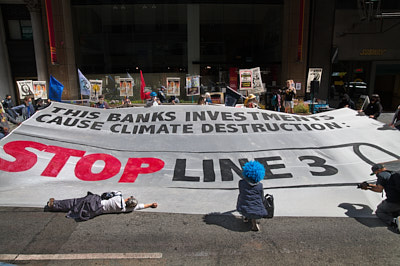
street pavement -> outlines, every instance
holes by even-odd
[[[200,214],[185,214],[156,212],[148,209],[126,214],[117,214],[103,215],[85,222],[79,222],[66,218],[64,213],[49,213],[40,208],[0,207],[0,264],[29,265],[251,265],[400,265],[400,235],[395,233],[373,215],[361,218],[359,214],[374,212],[368,206],[340,206],[347,210],[346,217],[288,217],[282,216],[261,220],[261,232],[252,232],[249,225],[242,222],[241,217],[235,216],[233,212]],[[382,114],[379,120],[386,123],[390,123],[393,113]],[[360,192],[354,188],[354,194]]]
[[[79,222],[66,218],[64,213],[51,213],[39,208],[24,208],[0,207],[0,262],[21,265],[251,265],[400,265],[400,235],[393,232],[377,218],[288,217],[277,217],[261,220],[261,232],[250,231],[250,225],[242,222],[241,218],[228,213],[211,213],[204,215],[177,214],[153,212],[149,209],[126,214],[111,214],[99,216],[85,222]],[[349,216],[356,216],[357,208],[348,212]]]

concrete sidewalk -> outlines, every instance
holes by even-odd
[[[86,222],[77,223],[73,220],[65,218],[63,213],[49,213],[37,208],[10,208],[0,207],[0,262],[29,265],[171,265],[347,265],[398,265],[400,258],[400,235],[391,231],[376,218],[313,218],[279,217],[261,220],[261,232],[250,232],[250,225],[243,223],[240,218],[227,213],[223,214],[218,213],[203,215],[156,213],[147,210],[126,214],[100,216]],[[32,256],[41,253],[42,257]]]

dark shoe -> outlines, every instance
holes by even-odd
[[[258,224],[256,219],[251,219],[252,225],[252,229],[250,230],[255,231],[260,231],[260,229],[259,224]]]
[[[400,216],[399,216],[393,219],[393,221],[394,229],[396,233],[400,233]]]
[[[50,198],[48,202],[47,203],[48,208],[51,209],[54,207],[54,201],[55,199],[54,198]]]

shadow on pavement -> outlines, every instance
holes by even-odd
[[[385,125],[381,125],[383,126],[377,129],[378,130],[397,130],[397,129],[390,126],[386,124],[383,124]]]
[[[386,227],[386,225],[373,214],[373,210],[368,206],[363,204],[349,203],[342,203],[338,206],[340,207],[346,210],[347,210],[345,214],[349,217],[353,218],[360,223],[371,228],[376,227]]]
[[[232,231],[241,232],[245,232],[250,231],[251,227],[251,223],[244,223],[241,218],[236,216],[232,214],[233,210],[228,212],[221,213],[219,212],[215,212],[207,214],[203,217],[203,221],[207,224],[217,225]]]

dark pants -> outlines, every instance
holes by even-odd
[[[101,198],[99,195],[88,192],[87,196],[81,198],[77,198],[60,200],[54,200],[53,208],[49,210],[54,211],[67,212],[67,217],[72,218],[78,221],[85,221],[103,213],[101,202]]]
[[[73,207],[78,205],[86,198],[84,197],[80,197],[82,198],[78,198],[59,200],[54,200],[54,206],[52,210],[54,211],[67,212],[73,209]]]
[[[393,218],[398,217],[396,216],[400,215],[400,203],[398,203],[388,202],[387,200],[383,200],[377,207],[376,214],[380,219],[386,223],[386,224],[391,225]]]

